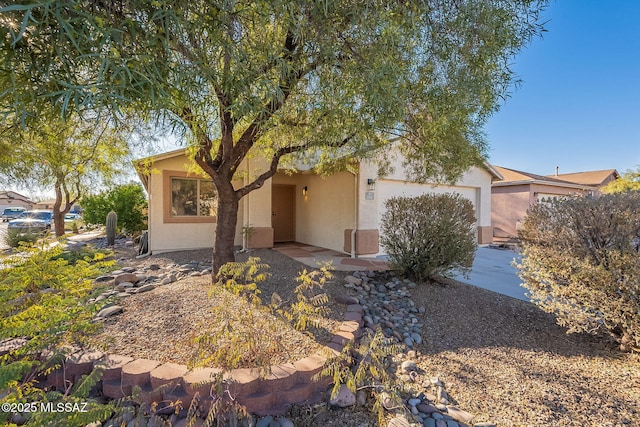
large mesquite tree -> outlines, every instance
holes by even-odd
[[[431,177],[452,181],[485,154],[485,144],[480,127],[497,108],[515,79],[509,67],[514,55],[542,30],[538,15],[545,2],[528,0],[424,0],[420,1],[298,0],[106,0],[89,2],[78,0],[23,0],[1,9],[0,87],[4,87],[0,107],[6,119],[27,122],[44,100],[64,111],[103,108],[123,113],[134,111],[172,122],[188,139],[196,163],[213,179],[219,200],[214,250],[214,271],[233,258],[233,243],[239,200],[274,175],[282,158],[309,156],[323,172],[346,164],[339,159],[371,157],[394,141],[416,179]],[[269,167],[238,188],[231,185],[244,159],[255,154],[267,159]]]

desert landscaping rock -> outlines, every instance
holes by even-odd
[[[351,284],[358,286],[362,283],[362,279],[350,275],[345,277],[345,282]]]
[[[266,416],[257,421],[256,427],[269,427],[272,422],[274,421],[274,417],[272,416]]]
[[[129,272],[124,272],[121,274],[119,274],[114,277],[114,285],[118,285],[124,282],[130,282],[135,284],[139,281],[137,275],[133,273]]]
[[[146,284],[138,288],[137,289],[137,293],[141,293],[150,291],[154,289],[155,289],[156,286],[153,284]]]
[[[410,427],[410,423],[404,415],[400,415],[391,419],[388,424],[388,427]]]
[[[356,395],[344,385],[341,385],[335,398],[331,398],[329,401],[329,405],[343,408],[349,407],[356,404]]]
[[[113,281],[115,277],[112,275],[103,275],[94,279],[94,283],[103,283]]]
[[[351,277],[361,280],[340,281],[346,286],[338,286],[343,293],[333,299],[343,304],[360,304],[363,308],[361,323],[363,333],[371,332],[379,327],[383,328],[385,335],[395,343],[404,346],[405,355],[399,355],[388,367],[390,373],[397,376],[407,389],[412,389],[409,395],[403,395],[405,409],[391,409],[388,413],[388,419],[395,420],[403,415],[410,426],[457,427],[487,427],[497,425],[509,425],[510,413],[517,412],[516,420],[528,419],[521,415],[528,410],[520,405],[493,405],[501,416],[494,422],[485,420],[494,418],[490,409],[493,403],[483,403],[499,389],[497,395],[517,393],[519,382],[506,382],[504,387],[498,386],[495,380],[489,380],[494,385],[475,392],[479,399],[470,399],[461,379],[447,374],[455,371],[458,364],[475,371],[463,371],[475,382],[480,376],[475,373],[486,365],[494,366],[493,370],[503,372],[496,364],[504,366],[507,373],[512,370],[509,364],[512,354],[505,350],[496,351],[487,346],[495,345],[481,342],[462,345],[457,329],[449,329],[443,334],[434,333],[433,323],[437,324],[450,319],[457,324],[458,317],[467,317],[477,311],[484,316],[493,316],[492,323],[477,321],[482,326],[495,326],[496,331],[501,330],[503,324],[512,325],[511,304],[500,305],[500,310],[487,313],[469,301],[476,301],[465,297],[466,293],[478,294],[464,287],[465,293],[442,292],[436,284],[434,292],[423,292],[423,287],[417,290],[415,282],[396,276],[392,273],[354,272]],[[137,283],[141,287],[152,282],[156,287],[144,295],[151,295],[164,288],[170,289],[184,277],[196,271],[204,275],[210,274],[208,262],[192,263],[187,259],[170,263],[165,261],[149,263],[149,258],[142,265],[129,269],[130,273],[147,276],[143,283]],[[634,416],[621,417],[615,414],[616,409],[598,411],[598,407],[624,408],[625,414],[636,414],[633,410],[638,404],[621,402],[617,396],[611,401],[598,399],[596,392],[588,394],[595,397],[588,409],[584,404],[585,412],[581,425],[591,425],[584,419],[598,420],[598,425],[633,425]],[[119,296],[134,299],[139,296],[111,290],[99,295],[94,301],[113,300]],[[550,409],[537,406],[532,412],[545,413],[545,422],[536,423],[532,421],[512,424],[517,425],[561,425],[548,420]],[[426,348],[432,349],[434,340],[442,345],[433,352],[438,353],[444,345],[445,350],[451,350],[442,355],[420,354]],[[493,295],[490,299],[480,299],[486,306],[494,307],[494,302],[505,298]],[[357,404],[366,403],[368,392],[356,394]],[[268,424],[286,426],[283,418],[272,418]],[[517,347],[528,348],[537,345],[518,341],[521,337],[516,337]],[[451,401],[454,405],[440,403],[447,394],[449,384],[453,393],[445,402]],[[537,356],[528,366],[541,371]],[[474,421],[474,415],[459,408],[469,406],[480,421]],[[103,283],[113,283],[114,273],[105,276]],[[555,393],[553,398],[563,404],[568,400]],[[520,321],[527,324],[538,324],[528,318],[529,314]],[[572,385],[573,379],[561,376],[561,381]],[[478,352],[473,361],[467,366],[467,357]],[[572,337],[565,337],[563,332],[558,332],[562,340],[569,342]],[[466,301],[467,305],[457,306],[449,303],[459,301]],[[432,384],[430,376],[440,375],[436,384]],[[423,295],[436,295],[437,300],[432,302],[433,298],[422,298]],[[575,377],[589,382],[588,374]],[[407,338],[411,339],[412,349],[404,343]],[[598,415],[609,411],[611,419]],[[186,421],[175,417],[173,425]],[[343,410],[333,409],[334,417]],[[553,383],[547,383],[548,389],[553,390]],[[432,365],[431,360],[437,360],[438,365]],[[447,313],[459,313],[455,316],[448,316]],[[584,346],[575,351],[584,352]],[[589,389],[598,389],[589,383]],[[612,388],[602,387],[608,390],[615,390],[611,382]],[[592,406],[595,415],[589,415]],[[440,400],[437,386],[441,387]],[[523,366],[521,359],[516,366]],[[412,292],[416,292],[416,300],[412,296]],[[538,419],[535,414],[529,420]],[[128,272],[121,268],[120,274]],[[263,295],[272,295],[270,290]],[[119,318],[113,317],[111,323]],[[414,363],[417,369],[412,369]],[[567,395],[572,396],[570,390]],[[206,257],[210,256],[207,250]]]
[[[123,312],[123,307],[118,305],[114,305],[103,309],[95,316],[98,318],[107,318],[118,314]]]
[[[334,341],[341,345],[353,339],[359,325],[363,325],[366,333],[371,333],[378,327],[382,328],[387,338],[398,344],[404,344],[411,356],[416,357],[416,352],[411,348],[422,343],[421,333],[423,325],[416,316],[420,310],[411,299],[409,289],[413,289],[413,282],[399,279],[391,273],[373,273],[355,272],[344,279],[345,286],[352,295],[344,294],[336,296],[337,301],[346,305],[345,319],[353,317],[354,321],[346,322],[344,328],[333,336]],[[462,422],[471,422],[473,415],[453,407],[452,414],[448,415],[446,393],[440,379],[427,377],[425,373],[421,373],[417,363],[413,360],[400,357],[397,363],[389,366],[391,375],[397,374],[400,379],[411,386],[417,383],[426,383],[425,393],[418,396],[409,396],[406,401],[407,415],[400,413],[391,418],[388,427],[401,427],[419,425],[433,425],[437,427],[439,423],[449,427],[457,427],[455,418]],[[171,286],[183,277],[188,276],[195,278],[203,274],[208,274],[206,264],[193,262],[162,267],[156,264],[145,269],[129,269],[114,277],[114,284],[120,277],[131,280],[120,282],[113,291],[102,293],[103,298],[113,297],[112,293],[124,288],[127,292],[138,293],[154,291],[158,286]],[[356,405],[366,405],[366,393],[353,393],[343,384],[335,399],[329,399],[328,404],[337,408],[346,408]],[[292,425],[289,419],[276,419],[272,417],[262,417],[257,421],[257,425],[272,426]],[[379,397],[383,406],[390,411],[398,411],[403,407],[395,402],[388,393],[383,392]],[[116,305],[103,310],[101,317],[108,317],[122,311]],[[154,275],[147,275],[144,271],[154,271]],[[135,287],[135,282],[142,286]],[[432,397],[431,401],[424,395]]]

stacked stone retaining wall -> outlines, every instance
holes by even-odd
[[[294,404],[312,404],[321,401],[332,379],[324,378],[314,381],[313,377],[321,371],[327,358],[340,353],[346,344],[359,337],[363,323],[363,307],[358,304],[349,304],[343,321],[329,343],[316,353],[291,363],[272,366],[264,376],[259,369],[236,369],[223,373],[220,369],[202,367],[189,370],[185,365],[166,363],[148,359],[135,359],[130,357],[93,351],[72,353],[59,368],[48,375],[43,385],[61,390],[67,388],[99,366],[104,372],[97,386],[104,396],[115,399],[131,396],[134,390],[140,390],[139,399],[149,404],[163,402],[168,403],[180,401],[183,408],[188,408],[195,396],[199,396],[199,405],[207,407],[216,397],[212,389],[217,377],[223,375],[224,397],[233,399],[246,408],[247,412],[258,415],[283,415]]]

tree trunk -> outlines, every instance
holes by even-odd
[[[217,219],[215,240],[213,253],[212,272],[213,280],[216,281],[219,268],[228,262],[235,262],[234,249],[234,244],[239,203],[238,197],[231,183],[222,181],[224,182],[216,182],[218,194],[218,202]]]
[[[56,238],[62,236],[65,232],[64,217],[70,210],[77,199],[77,197],[71,201],[65,184],[64,179],[58,178],[55,184],[55,192],[56,196],[53,208],[53,221]],[[63,193],[63,188],[64,190],[64,196]],[[62,207],[64,203],[64,208]]]
[[[55,188],[56,198],[53,207],[53,219],[55,235],[57,237],[61,237],[64,233],[64,218],[65,212],[61,209],[62,201],[62,193],[60,181],[56,181]]]

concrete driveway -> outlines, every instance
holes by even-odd
[[[478,247],[475,258],[469,278],[466,278],[461,275],[455,276],[455,280],[515,298],[527,301],[529,300],[525,295],[526,289],[520,286],[522,282],[516,273],[516,269],[511,264],[514,259],[519,259],[519,255],[515,251],[504,249],[496,249],[489,247]]]

